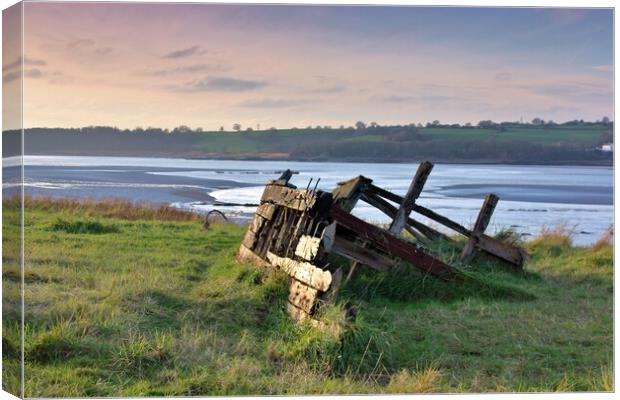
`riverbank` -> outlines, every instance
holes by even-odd
[[[220,153],[208,153],[200,155],[184,155],[180,157],[192,160],[227,160],[250,161],[284,161],[307,162],[326,162],[391,164],[395,163],[406,164],[414,162],[419,162],[421,158],[403,158],[386,156],[384,157],[296,157],[286,153],[242,153],[238,154]],[[536,166],[613,166],[613,154],[610,154],[608,158],[599,160],[547,160],[543,159],[521,160],[516,161],[499,158],[481,158],[473,159],[463,158],[461,159],[453,157],[445,158],[432,157],[434,163],[452,165],[474,165],[478,164],[487,165],[513,165]],[[167,157],[163,155],[160,157]]]
[[[465,284],[424,279],[406,265],[386,275],[363,271],[357,280],[343,287],[331,316],[338,319],[345,301],[357,305],[357,319],[348,323],[343,341],[309,327],[296,327],[284,312],[287,295],[286,279],[253,266],[236,263],[234,256],[245,231],[244,226],[215,224],[205,232],[197,215],[165,207],[152,209],[121,202],[83,202],[80,208],[69,202],[29,199],[25,216],[26,275],[26,397],[50,397],[287,394],[466,392],[613,391],[613,248],[605,241],[590,247],[573,247],[564,232],[549,232],[526,245],[532,257],[521,274],[490,261],[476,257],[467,268],[473,279]],[[19,295],[19,260],[6,253],[3,270],[4,294],[8,297],[3,318],[4,384],[7,389],[16,388],[19,357],[18,302],[12,303],[10,297]],[[3,205],[3,235],[6,242],[19,234],[18,204],[5,201]],[[439,246],[432,250],[452,264],[456,249]]]
[[[290,169],[296,171],[291,182],[301,188],[318,183],[317,188],[329,192],[340,182],[358,175],[369,177],[378,185],[398,194],[405,193],[419,164],[382,164],[275,161],[197,160],[163,158],[26,156],[25,161],[25,194],[39,197],[93,199],[102,200],[112,197],[139,203],[145,202],[170,205],[203,214],[216,209],[235,219],[246,220],[256,210],[251,205],[259,202],[265,183],[280,176],[283,170]],[[492,192],[500,196],[501,200],[494,214],[490,229],[510,227],[529,237],[537,235],[543,227],[567,226],[574,228],[576,244],[592,244],[613,221],[613,169],[609,167],[536,167],[532,166],[436,164],[419,200],[421,204],[466,226],[471,226],[486,193]],[[356,215],[375,222],[388,222],[388,218],[379,211],[361,202],[355,209]],[[13,171],[19,177],[20,167],[5,168],[5,177]]]

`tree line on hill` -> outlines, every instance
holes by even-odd
[[[543,127],[554,129],[553,123],[536,119],[527,124],[503,122],[480,121],[475,128],[489,130],[489,137],[467,137],[467,126],[457,126],[463,130],[463,135],[442,138],[433,134],[432,128],[458,128],[452,124],[446,126],[435,121],[422,128],[417,124],[382,126],[376,123],[366,124],[360,121],[352,127],[332,128],[328,126],[300,129],[244,131],[235,134],[226,132],[206,132],[181,126],[171,130],[156,128],[119,129],[107,126],[95,126],[79,128],[34,128],[26,130],[24,145],[26,154],[69,155],[212,157],[269,158],[260,154],[287,154],[290,159],[305,160],[408,161],[426,158],[441,161],[532,163],[567,163],[610,164],[612,156],[596,150],[596,145],[613,142],[613,123],[607,118],[597,122],[573,121],[557,124],[557,128],[579,126],[601,128],[591,130],[595,136],[590,144],[576,144],[569,141],[552,143],[536,142],[525,140],[496,140],[504,130],[515,127],[536,129]],[[4,131],[3,156],[11,155],[9,148],[19,148],[19,131]],[[216,145],[229,139],[230,135],[240,135],[223,151]],[[236,147],[238,143],[244,143],[244,154]]]

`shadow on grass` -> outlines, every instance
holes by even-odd
[[[380,297],[395,301],[403,301],[410,302],[432,300],[442,302],[451,302],[468,298],[478,298],[492,300],[527,301],[535,300],[536,296],[516,286],[514,277],[507,280],[503,278],[512,273],[495,273],[486,275],[478,270],[468,270],[463,273],[463,279],[444,281],[423,273],[411,266],[402,264],[385,273],[380,273],[370,269],[366,269],[358,275],[356,279],[349,282],[342,288],[342,296],[357,300],[364,300],[368,301]]]

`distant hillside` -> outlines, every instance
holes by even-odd
[[[596,150],[600,144],[613,140],[612,124],[584,123],[571,123],[560,125],[492,124],[488,126],[478,127],[434,125],[421,128],[412,125],[402,126],[379,126],[352,128],[315,128],[229,132],[204,132],[182,127],[171,131],[152,129],[121,130],[109,127],[92,127],[76,129],[52,128],[35,128],[25,131],[25,154],[38,155],[74,155],[215,158],[240,159],[289,159],[293,160],[393,162],[412,161],[426,158],[441,162],[470,162],[548,164],[611,164],[613,155]],[[4,131],[5,150],[14,147],[7,144],[19,141],[18,132]]]

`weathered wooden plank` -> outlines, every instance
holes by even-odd
[[[452,229],[466,236],[470,236],[471,231],[463,226],[423,206],[416,204],[414,204],[412,211],[416,212],[426,217]],[[367,187],[367,191],[399,204],[403,202],[403,197],[372,184]]]
[[[517,247],[505,244],[496,239],[484,234],[480,234],[478,240],[477,247],[484,251],[518,267],[522,267],[525,259],[524,252],[523,250]],[[468,237],[472,235],[472,231],[457,223],[436,213],[433,211],[422,206],[416,204],[413,210],[454,230]],[[422,227],[418,228],[422,231]]]
[[[487,194],[476,221],[471,235],[461,254],[461,261],[464,262],[468,260],[473,256],[479,237],[484,231],[488,225],[492,216],[494,210],[499,200],[499,197],[493,194]]]
[[[297,213],[296,211],[287,208],[283,208],[283,217],[281,221],[279,221],[277,228],[278,230],[273,243],[269,250],[277,254],[283,254],[285,251],[286,244],[290,244],[291,236],[295,227],[292,225],[292,221],[294,220]]]
[[[315,319],[307,313],[289,302],[287,302],[287,312],[291,317],[294,320],[300,323],[308,322],[314,327],[320,329],[325,329],[326,325],[324,322]]]
[[[335,304],[337,296],[338,291],[341,285],[343,276],[343,272],[342,268],[338,268],[332,275],[332,282],[328,291],[323,294],[322,299],[326,304]]]
[[[363,193],[360,200],[364,201],[378,209],[390,217],[394,216],[397,210],[394,206],[374,193]],[[416,229],[427,237],[432,240],[442,239],[443,240],[449,240],[449,238],[441,233],[411,218],[407,218],[407,224]]]
[[[321,241],[321,237],[314,237],[307,235],[302,235],[299,239],[298,243],[295,250],[295,255],[305,260],[310,261],[314,260],[318,254],[320,249]]]
[[[476,245],[478,248],[513,265],[518,268],[522,267],[527,257],[527,253],[523,249],[505,244],[497,239],[488,236],[482,233],[478,238]]]
[[[283,207],[278,207],[274,213],[273,219],[262,230],[253,249],[253,250],[259,257],[266,258],[266,253],[270,250],[272,245],[275,240],[278,233],[278,230],[284,217],[283,213],[284,209]]]
[[[393,218],[388,230],[392,233],[398,236],[406,224],[409,216],[417,199],[420,195],[424,185],[434,165],[426,160],[420,163],[415,175],[405,195],[400,203],[400,206]]]
[[[311,315],[316,304],[317,294],[318,293],[317,289],[311,287],[304,284],[300,282],[295,279],[291,279],[291,282],[289,288],[289,296],[288,298],[289,302],[293,304],[302,310]]]
[[[256,214],[261,216],[262,217],[267,220],[271,220],[277,207],[273,204],[267,203],[263,203],[257,207]]]
[[[359,199],[364,188],[372,182],[372,180],[361,175],[347,181],[339,182],[337,187],[332,191],[333,201],[337,204],[344,210],[350,212],[354,207]]]
[[[269,184],[265,187],[261,200],[261,204],[266,202],[300,211],[305,211],[310,209],[316,203],[316,196],[311,193],[304,190],[299,190],[284,186]]]
[[[242,245],[243,245],[249,249],[253,250],[254,249],[258,239],[258,235],[254,232],[252,230],[248,229],[242,241]]]
[[[263,225],[267,220],[261,216],[257,214],[255,214],[249,226],[249,230],[255,233],[259,233]]]
[[[356,217],[344,211],[336,205],[332,205],[331,214],[334,221],[359,235],[362,239],[370,242],[374,245],[380,248],[384,248],[386,252],[392,255],[410,263],[415,267],[421,270],[442,278],[456,277],[459,274],[457,270],[427,254],[419,247],[395,237],[387,232]]]
[[[299,261],[284,257],[280,257],[270,252],[267,253],[267,258],[271,264],[278,267],[290,276],[305,284],[322,291],[327,291],[329,288],[332,280],[331,273],[328,271],[323,270],[307,262]]]
[[[408,224],[404,226],[404,229],[409,233],[418,241],[423,243],[427,242],[427,239],[419,232],[409,225]]]
[[[289,243],[288,243],[285,251],[280,255],[286,257],[290,257],[294,256],[294,254],[296,247],[296,242],[303,233],[303,229],[308,221],[308,213],[299,213],[296,221],[294,224],[295,226],[290,238]]]
[[[347,258],[362,264],[367,265],[374,269],[381,271],[388,271],[397,262],[390,258],[360,244],[350,241],[345,238],[337,235],[332,246],[332,252],[339,254]]]
[[[266,261],[261,258],[249,249],[242,244],[239,249],[237,255],[237,259],[239,262],[252,264],[257,266],[266,267],[272,266]]]
[[[288,182],[291,178],[293,176],[293,172],[290,169],[286,169],[288,170],[283,171],[281,175],[278,179],[283,181]]]
[[[494,194],[490,193],[485,196],[485,200],[482,206],[479,214],[475,223],[473,231],[477,233],[483,233],[486,229],[488,225],[499,200],[499,197]]]

